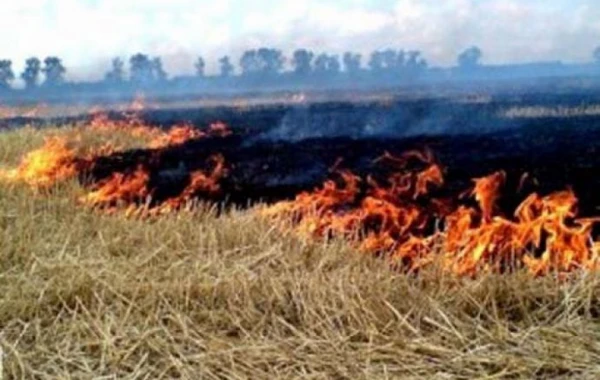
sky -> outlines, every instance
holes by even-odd
[[[217,58],[228,53],[236,61],[243,49],[253,47],[268,46],[280,48],[287,54],[300,47],[340,53],[350,49],[366,55],[375,48],[420,49],[431,65],[451,66],[460,51],[474,44],[484,51],[483,62],[492,63],[561,60],[568,62],[589,62],[593,49],[600,45],[600,1],[596,0],[300,0],[296,1],[262,0],[6,0],[0,7],[0,23],[5,34],[0,40],[0,58],[13,59],[15,71],[20,71],[26,57],[56,55],[62,58],[72,80],[104,75],[113,57],[120,56],[125,59],[136,52],[162,56],[167,71],[173,74],[192,72],[194,58],[201,54],[207,62],[208,71],[215,71]]]

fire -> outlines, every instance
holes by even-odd
[[[58,137],[46,138],[43,146],[26,154],[17,168],[4,172],[0,172],[0,178],[13,182],[21,181],[33,187],[42,188],[48,187],[58,182],[67,180],[77,175],[80,169],[80,161],[78,160],[74,149],[68,147],[68,143],[65,139]]]
[[[600,242],[593,241],[592,228],[600,219],[577,218],[577,197],[570,189],[545,195],[534,193],[527,195],[515,210],[502,210],[498,203],[504,192],[509,191],[506,171],[499,171],[473,180],[472,186],[455,196],[448,195],[444,170],[430,150],[408,152],[398,157],[386,153],[375,161],[387,170],[363,177],[342,168],[336,163],[333,177],[314,190],[300,193],[293,200],[279,202],[259,209],[265,217],[289,220],[293,229],[306,238],[348,238],[361,252],[388,257],[395,267],[411,272],[436,264],[445,271],[462,276],[473,276],[483,272],[501,273],[522,268],[537,276],[552,273],[562,274],[583,269],[600,269]],[[188,171],[183,164],[176,169],[161,169],[159,165],[166,148],[173,148],[195,139],[227,137],[231,132],[225,124],[216,122],[203,131],[187,124],[180,124],[168,129],[150,126],[133,116],[116,122],[104,114],[98,114],[84,128],[102,137],[108,137],[121,132],[140,140],[142,146],[152,150],[152,159],[133,167],[118,170],[98,181],[83,184],[85,193],[78,198],[80,204],[108,213],[123,212],[129,216],[141,217],[156,216],[184,210],[199,197],[211,197],[222,192],[222,180],[229,174],[223,155],[214,155],[199,169]],[[115,153],[119,149],[110,143],[86,150],[76,144],[81,142],[80,135],[73,137],[53,137],[46,140],[43,146],[25,155],[17,168],[0,173],[0,179],[23,182],[35,188],[45,188],[77,176],[85,177],[103,157]],[[161,191],[161,181],[175,181],[174,193]],[[524,174],[518,182],[517,194],[523,192],[526,182],[535,180]]]
[[[188,141],[202,138],[210,136],[221,137],[225,137],[231,134],[231,132],[225,124],[218,122],[210,125],[207,132],[198,129],[192,125],[186,124],[177,125],[173,127],[165,133],[159,131],[159,132],[154,131],[154,136],[147,147],[155,149],[164,148],[170,146],[180,145]]]
[[[105,112],[97,112],[93,117],[89,125],[85,126],[85,128],[101,134],[124,133],[134,138],[143,140],[147,142],[145,147],[153,149],[158,149],[183,144],[191,140],[203,138],[208,136],[221,137],[225,137],[231,134],[229,127],[223,123],[219,122],[214,123],[209,126],[207,131],[201,130],[190,124],[182,123],[173,126],[166,131],[158,127],[150,126],[143,122],[136,114],[128,115],[122,120],[113,120]]]
[[[320,237],[341,236],[352,237],[360,250],[374,254],[387,253],[395,264],[409,271],[416,271],[427,265],[439,262],[444,270],[460,275],[474,275],[481,272],[504,272],[523,267],[535,276],[554,272],[565,273],[573,270],[599,268],[599,243],[593,242],[591,232],[595,219],[577,219],[575,209],[577,198],[571,191],[557,192],[543,197],[535,193],[526,198],[516,210],[512,219],[497,215],[497,203],[507,175],[502,171],[474,180],[474,187],[469,193],[477,202],[478,208],[458,204],[458,197],[451,202],[429,196],[430,190],[441,187],[444,182],[443,171],[429,153],[410,152],[399,158],[386,154],[379,161],[385,160],[394,163],[398,169],[387,180],[387,186],[382,186],[371,178],[366,178],[367,191],[359,191],[360,178],[347,171],[341,172],[341,184],[328,180],[321,188],[298,195],[295,200],[277,203],[262,210],[267,217],[290,218],[296,230],[304,235]],[[408,159],[417,159],[425,166],[415,171],[408,168]]]
[[[22,106],[16,107],[6,106],[0,105],[0,119],[5,119],[21,117],[26,118],[34,118],[42,115],[43,112],[48,110],[51,108],[45,103],[41,103],[36,105],[30,106]]]
[[[168,199],[158,207],[150,210],[150,214],[164,214],[179,210],[189,202],[193,200],[198,194],[217,194],[220,190],[219,181],[227,174],[227,170],[225,166],[225,159],[220,155],[210,157],[214,166],[210,173],[199,170],[190,173],[189,178],[189,183],[183,191],[178,196]]]
[[[148,171],[140,166],[131,174],[119,173],[115,173],[108,179],[97,184],[95,190],[80,198],[80,202],[93,205],[101,204],[105,204],[113,206],[119,202],[130,204],[145,200],[150,194],[148,187],[150,177]]]
[[[99,112],[94,114],[90,124],[83,127],[94,132],[108,134],[118,132],[125,133],[135,138],[145,139],[150,140],[160,138],[163,134],[159,128],[148,126],[140,119],[134,115],[129,115],[123,120],[112,120],[105,112]]]
[[[22,117],[31,118],[37,117],[41,115],[42,112],[50,108],[47,104],[43,103],[40,104],[35,106],[30,109],[22,114]]]
[[[506,172],[500,171],[486,177],[480,178],[474,180],[475,184],[472,194],[479,203],[481,208],[483,219],[488,222],[490,221],[494,212],[494,208],[499,197],[501,187],[504,183],[506,178]]]
[[[209,137],[225,137],[232,133],[228,127],[220,122],[210,125],[207,130],[201,130],[186,124],[176,125],[166,130],[146,125],[139,118],[132,116],[122,120],[111,120],[106,113],[97,113],[90,123],[77,130],[75,134],[49,138],[42,147],[26,154],[17,168],[0,173],[0,179],[13,182],[23,182],[34,188],[46,188],[82,174],[93,168],[98,159],[120,151],[110,141],[96,147],[70,147],[81,143],[82,135],[87,132],[104,137],[111,137],[117,132],[126,134],[141,141],[143,147],[156,150],[156,160],[160,161],[162,149],[181,145],[191,140]],[[227,173],[224,157],[218,155],[210,158],[211,170],[197,170],[186,174],[189,178],[187,186],[177,195],[159,202],[149,202],[154,194],[151,169],[141,165],[128,172],[116,172],[107,178],[97,182],[93,182],[86,186],[90,191],[78,199],[80,203],[111,213],[125,208],[127,215],[155,215],[168,213],[180,209],[199,194],[217,194],[220,190],[219,182]]]
[[[212,156],[210,160],[214,166],[210,173],[199,170],[189,173],[189,183],[181,193],[158,204],[153,204],[151,198],[154,193],[151,183],[151,176],[148,169],[140,166],[131,174],[115,173],[109,178],[96,184],[93,191],[79,198],[80,203],[112,213],[120,209],[125,209],[128,216],[148,216],[164,214],[179,210],[187,203],[191,201],[199,194],[217,194],[220,189],[219,182],[226,173],[224,158],[220,156]]]

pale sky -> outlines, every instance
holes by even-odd
[[[218,56],[230,54],[235,62],[245,48],[265,45],[280,48],[287,54],[299,47],[307,47],[317,51],[331,51],[337,53],[352,50],[367,54],[374,49],[389,47],[399,49],[420,49],[431,65],[449,65],[454,63],[457,53],[472,45],[479,45],[484,52],[484,61],[490,63],[519,62],[539,60],[589,61],[594,48],[600,45],[600,0],[297,0],[288,2],[277,0],[5,0],[0,8],[0,24],[5,32],[0,41],[0,58],[13,59],[15,71],[20,71],[26,58],[32,56],[58,55],[62,58],[72,79],[87,77],[91,73],[101,76],[108,67],[110,59],[115,56],[127,57],[139,51],[162,56],[167,70],[172,74],[192,72],[194,58],[199,54],[206,58],[209,71],[214,70]]]

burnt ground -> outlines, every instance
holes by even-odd
[[[486,175],[498,170],[505,170],[509,176],[501,208],[509,212],[531,191],[546,193],[571,187],[580,199],[581,215],[600,215],[600,155],[600,115],[558,117],[501,117],[502,110],[530,105],[549,107],[583,107],[600,103],[600,96],[590,95],[530,94],[482,102],[447,99],[414,100],[391,103],[332,103],[291,106],[267,106],[248,108],[218,108],[191,110],[148,111],[142,115],[143,119],[159,125],[168,125],[185,120],[201,127],[213,121],[223,121],[232,127],[234,134],[229,137],[191,141],[184,145],[160,151],[144,150],[130,151],[99,159],[93,172],[85,174],[96,179],[104,178],[115,171],[132,171],[142,162],[151,170],[156,200],[176,193],[185,185],[188,177],[175,168],[191,170],[206,167],[206,158],[217,153],[224,156],[230,170],[228,177],[223,181],[223,197],[234,203],[243,205],[260,200],[269,201],[291,198],[300,191],[312,189],[333,174],[329,170],[339,158],[343,159],[342,167],[363,175],[373,173],[385,178],[386,167],[372,162],[386,151],[395,154],[426,147],[432,150],[445,171],[447,182],[443,195],[457,194],[470,186],[472,178]],[[521,193],[515,192],[522,173],[528,173],[539,185],[530,181]],[[4,121],[5,126],[19,124],[25,120]]]
[[[234,135],[224,138],[213,138],[189,142],[185,145],[160,151],[140,150],[121,153],[100,159],[91,175],[101,179],[116,170],[132,170],[140,163],[144,163],[151,169],[158,191],[156,196],[160,198],[168,195],[185,185],[185,178],[168,182],[159,174],[183,166],[189,170],[205,168],[207,157],[218,153],[223,155],[231,171],[223,185],[228,199],[240,204],[261,200],[272,201],[292,197],[300,191],[314,188],[332,175],[330,169],[339,158],[343,159],[341,166],[362,175],[374,174],[384,178],[390,167],[373,161],[386,151],[398,155],[408,150],[430,148],[445,171],[447,181],[446,192],[458,193],[470,186],[472,178],[486,175],[498,170],[504,170],[509,174],[502,209],[511,210],[532,190],[543,194],[572,187],[581,200],[581,212],[585,215],[600,214],[600,154],[600,126],[597,120],[582,119],[569,119],[568,128],[563,124],[554,126],[550,120],[538,120],[537,124],[523,128],[486,134],[464,134],[422,137],[398,138],[365,137],[359,139],[347,137],[313,138],[297,141],[252,141],[248,135]],[[516,192],[520,178],[526,172],[540,184],[529,181],[521,193]]]

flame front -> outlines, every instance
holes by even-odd
[[[46,188],[51,186],[57,182],[64,181],[73,177],[79,172],[80,168],[76,155],[75,150],[68,147],[68,143],[65,139],[57,137],[46,138],[43,146],[26,154],[23,158],[20,164],[16,169],[0,172],[0,178],[9,181],[14,182],[21,181],[31,186],[38,188]]]
[[[600,243],[593,240],[592,227],[599,219],[579,219],[576,214],[577,198],[571,190],[544,195],[529,194],[513,212],[499,209],[498,201],[505,190],[507,174],[502,170],[474,180],[472,187],[456,196],[442,196],[445,184],[444,171],[430,151],[409,151],[398,157],[386,153],[375,162],[391,167],[391,174],[384,177],[375,175],[359,176],[347,170],[336,170],[336,176],[313,191],[299,193],[294,200],[279,202],[259,209],[266,217],[289,220],[295,231],[306,237],[330,238],[337,237],[349,239],[362,252],[388,256],[395,266],[411,272],[436,263],[444,270],[458,275],[473,276],[482,272],[503,272],[524,268],[534,275],[544,275],[552,272],[565,273],[581,269],[594,270],[600,267],[599,251]],[[128,215],[141,217],[161,215],[181,210],[200,196],[213,195],[222,192],[221,181],[227,174],[224,156],[216,155],[209,158],[203,170],[175,170],[182,186],[178,193],[156,198],[156,176],[162,175],[152,169],[152,162],[114,173],[86,187],[88,192],[79,198],[80,203],[108,213],[123,211]],[[47,138],[43,146],[26,154],[16,169],[0,172],[0,179],[12,182],[23,182],[35,188],[45,188],[85,173],[96,165],[100,158],[118,152],[121,148],[108,144],[85,150],[78,146],[82,134],[80,129],[76,136]],[[228,136],[231,132],[223,123],[215,123],[206,130],[200,130],[184,123],[165,130],[147,125],[134,116],[121,121],[114,121],[99,113],[84,129],[103,136],[125,134],[152,150],[153,160],[160,162],[162,152],[195,139]],[[529,177],[525,175],[520,179],[517,192],[521,191]],[[464,195],[472,198],[476,202],[465,202]]]
[[[422,154],[412,152],[400,158],[384,155],[383,159],[395,162],[400,170],[389,177],[387,186],[382,186],[371,178],[366,180],[367,190],[360,192],[358,185],[362,180],[349,172],[341,172],[342,185],[328,180],[321,188],[298,195],[295,200],[277,203],[262,210],[267,217],[289,218],[299,233],[317,237],[350,236],[361,251],[374,254],[388,254],[396,266],[412,272],[437,262],[447,271],[460,275],[474,275],[481,272],[504,272],[524,267],[536,276],[553,272],[564,273],[580,269],[597,269],[599,265],[598,255],[599,243],[593,242],[591,232],[595,219],[576,219],[575,210],[577,198],[571,191],[558,192],[542,197],[535,193],[526,198],[515,211],[513,219],[497,215],[497,203],[507,173],[499,172],[474,180],[474,186],[469,194],[477,201],[478,207],[459,206],[456,199],[449,201],[428,196],[430,189],[441,187],[444,183],[443,172],[428,153]],[[416,172],[405,169],[407,157],[418,158],[426,167]]]
[[[111,120],[105,113],[96,113],[89,124],[75,130],[75,134],[48,138],[43,146],[26,154],[21,161],[17,168],[0,172],[0,180],[7,182],[21,182],[37,189],[50,187],[75,177],[94,167],[99,158],[118,152],[120,148],[108,143],[87,150],[70,148],[81,144],[82,135],[87,132],[104,137],[123,134],[142,143],[142,147],[158,150],[156,158],[160,161],[160,154],[162,149],[181,145],[191,140],[209,137],[225,137],[232,133],[224,123],[214,123],[205,131],[186,124],[176,125],[166,130],[146,125],[136,115],[130,115],[124,120]],[[151,174],[149,168],[140,165],[130,172],[116,172],[104,180],[90,185],[91,191],[79,198],[80,203],[112,213],[123,208],[130,215],[150,215],[167,213],[179,209],[199,193],[212,194],[220,191],[219,181],[226,173],[224,157],[217,155],[209,159],[213,167],[210,171],[197,170],[187,174],[190,182],[180,194],[150,207],[146,201],[152,197]]]

